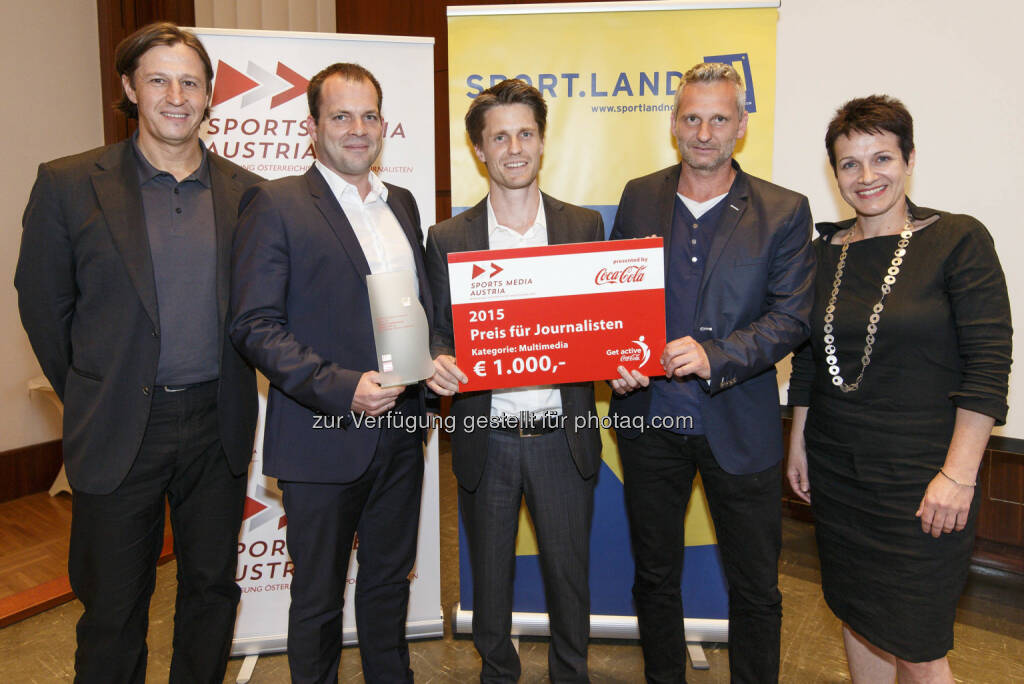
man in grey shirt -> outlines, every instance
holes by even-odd
[[[148,25],[122,41],[114,55],[125,92],[119,108],[139,122],[138,133],[128,140],[41,165],[23,220],[24,231],[15,280],[23,324],[42,368],[64,405],[64,458],[73,495],[69,567],[70,584],[85,607],[77,628],[76,675],[77,682],[144,682],[148,609],[164,534],[164,510],[169,503],[178,567],[172,682],[220,682],[224,674],[240,590],[234,582],[237,541],[256,420],[255,374],[231,346],[226,332],[230,253],[241,193],[260,178],[208,152],[199,140],[199,127],[207,115],[213,74],[210,58],[197,38],[170,23]]]

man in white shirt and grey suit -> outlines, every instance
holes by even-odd
[[[516,682],[522,669],[510,637],[516,538],[520,503],[524,495],[536,530],[550,624],[549,671],[552,682],[586,682],[589,629],[589,547],[595,482],[600,463],[601,442],[597,427],[576,428],[574,418],[595,413],[593,382],[459,393],[459,383],[468,381],[463,371],[456,366],[447,255],[456,252],[604,240],[603,221],[597,212],[564,203],[540,192],[537,178],[544,144],[546,105],[539,91],[522,81],[510,78],[481,93],[472,101],[465,122],[478,159],[485,164],[489,179],[489,195],[472,208],[429,229],[427,242],[427,270],[435,305],[430,352],[435,356],[435,375],[427,384],[440,395],[453,396],[452,410],[457,428],[452,437],[454,471],[459,484],[460,506],[469,541],[473,580],[473,639],[482,659],[481,682]],[[484,416],[498,428],[466,429]]]

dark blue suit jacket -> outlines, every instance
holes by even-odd
[[[814,256],[810,246],[812,223],[808,201],[801,195],[746,174],[733,162],[737,172],[720,224],[715,232],[697,298],[697,313],[692,327],[710,362],[711,381],[700,384],[710,395],[703,406],[702,420],[711,449],[720,466],[731,474],[749,474],[771,467],[782,459],[781,417],[774,364],[809,336],[809,315],[813,301]],[[610,239],[640,238],[654,234],[665,239],[666,279],[672,277],[672,264],[668,262],[674,204],[681,168],[680,164],[628,182],[620,202]],[[623,397],[613,396],[611,412],[623,416],[646,416],[651,401],[650,390],[640,390]],[[636,436],[635,430],[619,430],[625,438]]]
[[[323,176],[314,166],[305,174],[262,183],[245,193],[233,253],[231,338],[240,352],[271,381],[263,445],[264,473],[288,481],[345,483],[357,479],[368,467],[380,435],[380,427],[357,426],[347,419],[342,427],[316,427],[318,415],[347,417],[360,375],[378,367],[366,283],[370,270],[353,229]],[[425,271],[419,213],[411,192],[388,183],[388,203],[413,248],[421,300],[430,321],[433,309]]]

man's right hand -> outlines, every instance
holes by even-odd
[[[383,388],[380,384],[381,377],[379,371],[367,371],[361,375],[352,400],[351,408],[354,413],[364,413],[371,416],[381,415],[394,407],[398,396],[404,391],[405,387],[400,385],[395,387]]]
[[[623,395],[635,390],[649,385],[649,378],[638,370],[627,371],[625,367],[620,365],[617,369],[621,377],[609,381],[610,386],[616,394]]]
[[[441,354],[434,359],[435,374],[426,381],[427,386],[439,396],[453,396],[459,389],[459,384],[468,382],[468,378],[458,367],[455,362],[455,358],[449,355]]]

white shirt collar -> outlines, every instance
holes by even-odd
[[[370,190],[365,199],[361,198],[357,187],[347,181],[320,161],[315,159],[314,164],[323,176],[339,202],[358,203],[371,203],[378,200],[386,202],[388,197],[388,189],[377,175],[372,170],[367,174],[370,185]]]
[[[538,207],[534,223],[531,226],[522,236],[527,237],[531,236],[538,231],[543,231],[546,235],[546,215],[542,195],[538,192]],[[489,194],[486,201],[488,233],[490,238],[497,230],[505,230],[519,234],[510,228],[499,224],[492,205],[490,196]]]

